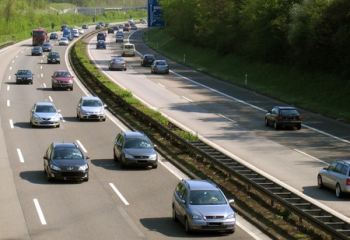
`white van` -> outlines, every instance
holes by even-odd
[[[122,48],[122,55],[123,57],[128,56],[135,56],[136,52],[135,45],[130,43],[125,43]]]

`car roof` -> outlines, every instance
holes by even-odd
[[[55,72],[60,72],[69,73],[69,71],[67,70],[55,70]]]
[[[131,137],[146,137],[144,138],[148,137],[143,133],[139,132],[127,131],[129,132],[122,132],[123,135],[126,135],[124,136],[128,138]]]
[[[285,109],[297,109],[295,107],[289,106],[274,106],[274,108]]]
[[[102,100],[98,97],[94,96],[83,96],[82,99],[85,100],[100,100],[100,101]]]
[[[35,105],[42,105],[51,106],[55,106],[54,103],[50,102],[36,102]]]
[[[31,70],[29,69],[18,69],[17,73],[19,71],[30,71],[31,73]]]
[[[202,180],[190,179],[188,180],[182,180],[182,182],[183,182],[189,186],[190,190],[219,190],[219,188],[213,183],[207,180]]]
[[[66,148],[80,148],[75,144],[77,143],[72,142],[70,143],[66,142],[68,143],[64,142],[53,142],[53,147],[56,148],[56,147],[59,148],[65,147]]]
[[[334,162],[340,162],[350,165],[350,160],[337,160]]]

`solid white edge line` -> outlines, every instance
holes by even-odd
[[[15,128],[14,127],[12,119],[9,120],[9,121],[11,129]]]
[[[125,205],[129,205],[129,203],[127,201],[119,191],[114,185],[113,183],[109,183],[110,186],[119,197],[124,203]]]
[[[295,151],[300,153],[306,156],[318,161],[327,165],[329,165],[329,164],[321,160],[306,153],[297,149],[294,149]]]
[[[20,149],[18,148],[17,147],[17,152],[19,159],[21,163],[24,163],[24,159]]]
[[[159,83],[157,83],[158,85],[164,88],[165,88],[165,86]]]
[[[162,165],[171,173],[180,180],[184,179],[179,175],[176,173],[171,169],[165,165],[162,161],[157,161]]]
[[[76,141],[78,144],[82,149],[86,154],[87,152],[87,151],[79,140],[76,140]]]
[[[35,206],[40,220],[42,225],[46,225],[47,223],[44,216],[39,203],[37,199],[33,199],[34,203]]]

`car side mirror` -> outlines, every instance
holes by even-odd
[[[234,203],[234,199],[228,199],[229,204],[230,203]]]
[[[62,110],[57,110],[58,113],[62,112],[60,111]]]
[[[42,158],[47,160],[47,157],[46,156],[42,156],[44,157]]]
[[[87,161],[89,159],[91,158],[88,156],[86,156]]]

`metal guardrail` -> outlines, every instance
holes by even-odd
[[[103,93],[108,95],[112,100],[127,109],[129,109],[135,114],[139,116],[150,124],[160,132],[172,139],[186,146],[193,151],[210,160],[246,184],[251,188],[255,189],[271,199],[271,202],[277,202],[297,216],[299,216],[300,221],[304,220],[329,235],[335,239],[350,239],[350,224],[330,212],[320,207],[303,197],[274,182],[271,180],[219,151],[205,143],[201,141],[188,142],[176,134],[171,130],[157,122],[153,119],[134,107],[125,102],[124,100],[109,89],[87,70],[77,57],[74,61],[70,59],[72,66],[80,65],[80,68],[85,69],[83,73],[75,73],[79,75],[89,76],[90,80],[100,88]],[[84,36],[87,37],[95,33],[94,32]],[[84,83],[87,88],[89,84]],[[75,45],[72,49],[73,52]]]
[[[16,42],[12,40],[8,41],[5,42],[1,43],[0,44],[0,49],[4,48],[11,45],[15,44]]]

